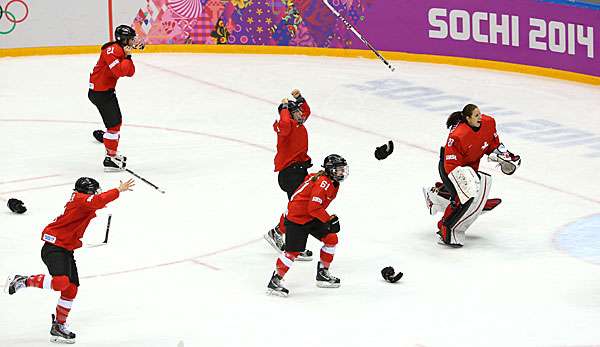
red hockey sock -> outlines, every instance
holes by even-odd
[[[281,235],[284,235],[286,231],[286,228],[284,222],[284,214],[282,214],[280,218],[279,227],[279,231]]]
[[[103,138],[103,142],[105,146],[107,154],[110,156],[114,156],[117,154],[117,150],[120,136],[120,124],[116,126],[108,129],[106,133],[105,131]]]
[[[278,274],[280,277],[284,277],[287,272],[292,265],[297,256],[301,253],[299,252],[285,252],[281,254],[277,260],[276,265],[276,270]]]
[[[320,251],[320,261],[324,268],[328,268],[333,260],[335,252],[336,246],[338,242],[337,234],[333,233],[330,233],[320,240],[324,243]]]
[[[40,274],[36,275],[32,275],[27,278],[26,282],[26,286],[29,287],[34,287],[39,288],[50,289],[49,286],[49,281],[45,281],[45,280],[47,276],[50,280],[51,279],[50,277],[43,274]],[[44,287],[44,282],[48,282],[46,287]]]
[[[57,304],[56,311],[56,321],[61,324],[64,324],[66,321],[72,306],[73,301],[77,293],[77,288],[74,284],[70,283],[67,289],[63,290]]]

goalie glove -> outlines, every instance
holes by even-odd
[[[387,282],[394,283],[401,279],[404,273],[400,272],[399,271],[396,275],[394,268],[390,266],[383,268],[381,271],[382,276]]]
[[[390,155],[392,154],[394,148],[393,143],[391,140],[388,143],[381,146],[377,147],[374,153],[374,155],[378,160],[382,160],[386,158]]]
[[[500,144],[488,157],[489,161],[497,162],[500,167],[502,172],[507,175],[512,175],[521,164],[521,159],[519,155],[516,155],[507,150],[503,144]]]

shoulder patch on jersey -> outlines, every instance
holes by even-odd
[[[457,160],[457,159],[456,155],[446,155],[446,160]]]
[[[315,196],[315,197],[312,198],[313,203],[314,202],[318,202],[316,203],[322,204],[323,202],[321,198]]]
[[[111,69],[118,64],[119,64],[119,60],[117,59],[116,59],[109,65],[109,69],[110,67]]]

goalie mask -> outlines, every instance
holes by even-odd
[[[74,190],[81,193],[94,195],[92,194],[98,194],[100,191],[100,187],[99,182],[92,178],[86,177],[81,177],[76,181]]]
[[[349,174],[349,167],[346,161],[342,156],[335,154],[330,154],[325,158],[323,166],[325,172],[328,177],[333,180],[337,182],[341,182],[347,178]]]

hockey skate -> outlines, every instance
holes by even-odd
[[[126,157],[121,155],[109,156],[107,155],[104,160],[103,164],[105,173],[106,172],[110,172],[123,171],[125,170],[127,158]]]
[[[283,236],[280,232],[279,226],[278,225],[271,229],[264,235],[265,240],[278,252],[282,252],[284,249],[285,244]]]
[[[13,275],[15,276],[9,276],[6,281],[5,286],[5,292],[9,294],[10,295],[12,295],[17,291],[21,289],[26,287],[26,284],[27,276],[17,275]]]
[[[76,335],[72,332],[67,329],[65,324],[58,323],[55,319],[55,315],[52,313],[52,326],[50,332],[51,337],[50,341],[56,343],[70,344],[74,344]]]
[[[329,270],[323,267],[320,261],[317,267],[316,284],[318,287],[325,288],[336,288],[340,287],[341,283],[340,279],[330,274]]]
[[[438,239],[437,242],[438,244],[454,248],[459,248],[463,246],[462,244],[456,243],[452,243],[451,238],[451,232],[445,225],[437,223],[439,224],[439,228],[437,232],[436,233]]]
[[[267,294],[272,295],[276,295],[284,297],[287,297],[289,293],[289,290],[284,287],[283,287],[282,283],[283,279],[274,271],[272,276],[268,284]]]

